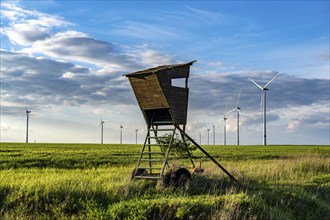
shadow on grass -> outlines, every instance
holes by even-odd
[[[218,194],[223,194],[228,192],[229,191],[233,190],[233,188],[235,188],[239,189],[240,187],[241,186],[236,183],[235,183],[228,178],[215,178],[198,174],[200,175],[193,175],[189,185],[189,189],[188,189],[187,193],[192,195],[213,194],[211,195]]]
[[[245,179],[242,190],[246,192],[249,197],[253,198],[253,205],[255,209],[265,210],[261,212],[268,215],[258,216],[264,219],[264,218],[281,219],[329,219],[330,215],[330,184],[324,184],[323,185],[312,183],[308,184],[294,183],[290,184],[288,183],[284,184],[268,183],[265,182],[259,183],[252,179]]]
[[[0,213],[1,213],[6,202],[7,197],[10,192],[10,188],[8,187],[1,187],[0,190]]]
[[[244,204],[248,207],[241,206],[241,211],[250,216],[254,216],[258,219],[329,219],[330,215],[330,183],[317,184],[313,183],[304,185],[298,183],[292,184],[270,184],[264,181],[246,178],[239,180],[242,184],[235,184],[228,178],[221,179],[219,178],[214,178],[202,175],[194,175],[190,184],[189,190],[185,193],[189,195],[220,195],[245,193],[249,199],[249,203]]]
[[[108,190],[102,188],[88,189],[83,190],[76,186],[66,185],[52,189],[35,186],[31,188],[19,189],[4,187],[0,189],[0,211],[14,216],[33,216],[38,217],[47,216],[62,219],[76,217],[91,219],[105,218],[112,219],[131,218],[136,217],[138,211],[140,216],[146,216],[151,219],[160,217],[166,219],[187,219],[191,217],[206,219],[216,216],[228,215],[232,219],[246,219],[250,218],[263,219],[328,219],[330,214],[329,201],[329,185],[320,186],[316,184],[304,186],[296,184],[270,184],[246,178],[240,180],[242,185],[235,184],[228,178],[219,178],[202,175],[193,175],[188,189],[176,188],[157,188],[157,182],[145,180],[128,181],[121,187]],[[208,203],[210,198],[215,203]],[[200,201],[195,199],[200,197]]]

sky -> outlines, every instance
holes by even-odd
[[[139,143],[143,143],[146,133],[146,124],[128,80],[124,74],[162,65],[183,63],[198,60],[191,68],[189,82],[189,101],[187,133],[202,144],[206,144],[209,129],[209,143],[213,144],[214,127],[216,144],[224,144],[224,114],[236,107],[240,89],[239,105],[242,116],[240,120],[240,145],[261,145],[263,141],[263,120],[260,105],[262,90],[252,83],[249,78],[263,87],[274,77],[279,74],[268,86],[267,97],[267,144],[329,144],[330,123],[329,30],[329,1],[116,1],[40,1],[3,1],[1,3],[1,127],[0,142],[25,142],[26,128],[26,109],[30,110],[29,121],[29,141],[40,143],[100,143],[101,132],[100,121],[104,120],[104,143],[119,143],[122,124],[123,143],[135,143],[136,128]],[[234,112],[227,114],[227,144],[236,144],[237,116]]]

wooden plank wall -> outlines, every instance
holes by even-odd
[[[190,65],[182,65],[184,66],[180,66],[173,68],[171,68],[167,70],[169,74],[172,79],[179,78],[185,78],[189,77],[189,75]]]
[[[173,118],[173,121],[177,124],[186,124],[187,117],[188,101],[188,95],[189,89],[179,87],[169,86],[164,88],[163,89],[163,90],[168,101],[170,108],[170,112]]]
[[[166,99],[161,87],[157,78],[157,75],[153,74],[149,74],[151,75],[146,75],[143,77],[129,77],[129,79],[136,97],[140,107],[143,110],[154,109],[165,108],[169,108],[169,105]]]

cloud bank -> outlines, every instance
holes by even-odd
[[[75,25],[61,17],[50,15],[36,11],[23,9],[16,5],[6,3],[2,5],[2,14],[7,21],[1,29],[1,33],[14,45],[16,49],[10,50],[2,48],[1,53],[1,115],[19,115],[26,106],[33,106],[37,109],[41,110],[51,106],[63,107],[68,106],[102,106],[106,108],[110,106],[136,106],[137,104],[127,79],[122,74],[160,65],[175,63],[179,62],[172,56],[161,52],[144,45],[128,46],[95,39],[86,34],[72,29]],[[215,117],[220,118],[228,110],[236,106],[238,91],[242,89],[239,105],[244,118],[241,123],[245,126],[245,130],[256,130],[261,123],[259,110],[261,90],[247,79],[252,78],[261,85],[265,84],[279,72],[272,70],[268,71],[250,70],[234,71],[236,64],[229,64],[220,60],[214,62],[206,63],[202,61],[193,65],[189,82],[190,92],[189,110],[193,121],[190,126],[205,127],[205,123],[198,122],[198,118]],[[269,85],[267,95],[268,121],[286,123],[287,133],[294,132],[304,127],[329,129],[329,79],[311,79],[299,78],[283,73]],[[228,130],[236,130],[234,116],[228,122]],[[189,8],[208,17],[221,16],[216,14],[209,14]],[[223,72],[208,71],[216,66],[221,68]]]

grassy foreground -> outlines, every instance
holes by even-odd
[[[194,155],[196,161],[202,161],[202,166],[207,170],[202,174],[193,176],[188,189],[163,188],[153,181],[130,181],[130,174],[135,166],[141,146],[131,145],[55,144],[23,144],[1,143],[0,150],[0,219],[330,219],[330,146],[204,146],[206,150],[213,156],[231,173],[241,182],[240,186],[232,185],[226,175],[197,150]],[[189,161],[184,158],[172,157],[171,163],[189,166]]]

